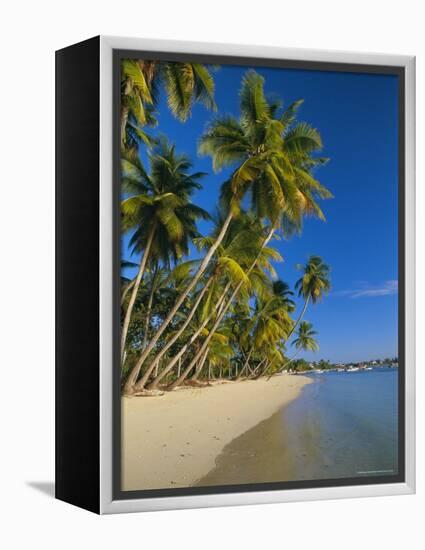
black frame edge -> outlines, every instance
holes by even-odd
[[[59,499],[96,513],[100,513],[99,395],[99,177],[100,37],[98,36],[56,52],[56,174],[56,271],[55,396],[55,497]]]

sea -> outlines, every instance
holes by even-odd
[[[379,367],[372,370],[352,372],[335,372],[308,374],[315,382],[305,386],[299,398],[294,401],[281,411],[281,418],[284,425],[287,444],[295,455],[293,475],[296,480],[381,476],[390,476],[398,473],[398,368]]]

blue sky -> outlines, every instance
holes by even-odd
[[[332,292],[320,303],[308,308],[305,319],[313,323],[318,333],[320,352],[313,354],[303,354],[306,359],[328,359],[332,361],[354,361],[397,355],[397,172],[397,76],[253,67],[266,78],[265,93],[279,96],[286,105],[297,99],[305,99],[297,117],[320,130],[324,145],[323,154],[332,160],[315,175],[334,193],[334,199],[321,202],[328,222],[307,219],[301,236],[287,241],[274,241],[274,245],[284,257],[284,262],[275,266],[280,277],[292,286],[299,276],[296,264],[305,262],[310,254],[320,255],[331,266]],[[228,172],[213,174],[210,158],[197,156],[197,141],[213,114],[200,105],[195,106],[191,117],[184,125],[171,116],[163,94],[158,110],[159,125],[154,132],[164,133],[175,143],[178,151],[187,153],[192,159],[195,169],[209,173],[203,181],[203,189],[193,196],[193,201],[209,211],[214,209],[220,185]],[[220,113],[228,113],[238,116],[238,94],[242,77],[248,68],[227,65],[220,68],[214,75],[216,86],[216,101]],[[131,259],[125,248],[128,239],[123,240],[123,257]],[[201,232],[208,232],[208,224],[204,222],[199,227]]]

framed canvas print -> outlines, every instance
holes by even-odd
[[[105,513],[411,493],[414,487],[414,57],[97,37],[56,52],[56,315],[56,497],[98,513]]]

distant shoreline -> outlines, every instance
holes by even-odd
[[[122,398],[122,490],[135,490],[187,487],[195,484],[215,467],[217,458],[228,444],[263,421],[270,418],[283,407],[298,397],[303,387],[313,381],[309,378],[300,375],[295,377],[284,374],[268,381],[264,378],[253,381],[227,382],[202,388],[186,388],[157,397]]]
[[[307,369],[296,371],[289,371],[288,374],[293,375],[303,375],[319,373],[329,373],[334,372],[343,373],[366,372],[373,370],[382,369],[398,369],[398,363],[393,364],[389,364],[381,365],[381,364],[370,366],[369,365],[355,366],[356,364],[351,365],[347,367],[340,367],[322,368],[324,369],[316,368]]]

